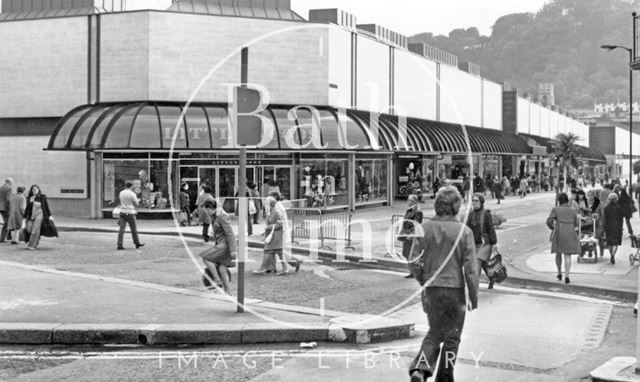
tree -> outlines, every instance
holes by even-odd
[[[568,184],[567,179],[568,167],[573,168],[578,168],[579,164],[577,152],[578,146],[576,142],[582,139],[571,132],[567,134],[562,133],[557,135],[553,144],[554,153],[553,156],[553,160],[556,164],[560,164],[562,166],[564,175],[564,182],[563,191],[566,192]]]

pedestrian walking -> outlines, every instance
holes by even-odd
[[[278,208],[277,204],[281,196],[278,191],[272,191],[267,198],[265,202],[268,206],[270,213],[266,221],[264,236],[265,236],[264,255],[269,261],[275,264],[279,261],[282,265],[282,271],[276,275],[285,275],[290,272],[289,265],[284,253],[284,236],[286,220],[286,213],[282,208]],[[293,264],[297,273],[299,270],[300,262],[294,258]]]
[[[10,211],[8,219],[8,230],[12,239],[10,244],[18,244],[20,233],[23,227],[26,210],[27,202],[25,195],[24,196],[25,187],[17,187],[17,193],[11,197],[10,206]]]
[[[126,226],[128,223],[131,232],[132,240],[137,250],[138,249],[146,244],[141,243],[138,237],[136,216],[137,212],[136,208],[139,203],[137,194],[135,192],[135,185],[131,182],[125,182],[125,189],[119,193],[120,209],[120,214],[118,222],[119,228],[117,240],[117,250],[124,250],[123,242]]]
[[[527,178],[523,176],[520,180],[519,185],[519,192],[520,198],[524,198],[527,194],[529,185],[528,184]]]
[[[504,176],[503,177],[502,182],[503,188],[505,195],[509,195],[511,187],[510,181],[509,181],[508,177]]]
[[[259,224],[259,217],[260,213],[259,213],[262,209],[262,203],[261,199],[260,194],[257,188],[257,184],[253,181],[249,186],[249,191],[251,200],[254,204],[255,213],[252,214],[253,220],[253,224]]]
[[[485,175],[485,182],[484,180],[485,189],[483,193],[485,195],[487,190],[493,199],[494,198],[493,189],[493,178],[490,173],[487,172]]]
[[[497,238],[493,223],[493,219],[490,210],[484,208],[485,198],[481,193],[477,193],[472,196],[473,209],[469,214],[466,224],[471,230],[473,234],[476,250],[475,252],[479,267],[479,275],[480,269],[484,271],[489,281],[488,289],[493,289],[494,283],[494,279],[489,275],[488,270],[487,263],[497,243]]]
[[[476,172],[474,176],[473,183],[473,192],[480,192],[484,191],[484,184],[483,179],[479,176],[477,172]]]
[[[461,196],[454,187],[444,187],[437,192],[434,205],[436,216],[422,224],[424,235],[418,239],[417,251],[419,255],[410,265],[415,278],[423,288],[422,301],[429,325],[429,330],[422,343],[420,351],[410,366],[409,373],[413,382],[423,381],[432,376],[436,365],[438,365],[437,381],[453,381],[455,364],[465,319],[465,308],[471,311],[477,308],[478,300],[478,282],[477,263],[474,255],[475,243],[471,229],[458,221],[457,217],[461,203]],[[465,285],[468,291],[469,300],[465,302]]]
[[[398,236],[398,240],[402,242],[403,245],[402,254],[405,259],[409,260],[410,253],[413,242],[413,238],[416,233],[416,226],[420,225],[423,221],[423,214],[419,207],[417,195],[412,194],[408,196],[407,202],[408,208],[405,213],[403,218],[401,231]],[[404,278],[412,278],[413,274],[411,272]]]
[[[558,199],[558,206],[552,208],[551,212],[546,222],[547,226],[553,231],[550,237],[551,245],[551,253],[556,253],[555,260],[558,273],[557,277],[560,282],[563,279],[561,270],[563,257],[564,254],[565,272],[565,283],[569,285],[570,281],[569,277],[571,266],[571,254],[580,254],[581,250],[578,236],[576,229],[579,225],[579,217],[577,213],[569,204],[569,197],[565,192],[559,194]]]
[[[201,192],[198,197],[196,201],[196,205],[198,210],[198,218],[199,222],[203,227],[202,232],[202,236],[205,243],[210,241],[209,234],[209,228],[212,223],[211,216],[204,207],[204,204],[208,202],[214,202],[214,198],[211,194],[211,188],[207,185],[203,185],[201,188]]]
[[[462,189],[463,195],[462,194],[465,204],[467,201],[469,196],[471,185],[468,177],[466,176],[463,177]]]
[[[622,210],[622,213],[626,224],[629,235],[633,235],[633,230],[632,225],[630,220],[635,212],[635,205],[632,199],[624,188],[620,189],[618,204]]]
[[[500,204],[502,199],[503,199],[502,193],[503,191],[502,184],[497,176],[494,180],[493,185],[493,190],[495,197],[497,200],[497,204]]]
[[[218,204],[215,200],[209,200],[203,204],[202,209],[210,217],[212,224],[214,246],[203,251],[200,255],[207,270],[207,274],[211,277],[218,288],[222,288],[225,294],[230,295],[230,276],[229,268],[234,267],[234,261],[237,257],[237,252],[236,237],[232,229],[229,215]]]
[[[621,245],[624,214],[618,202],[618,197],[616,193],[612,192],[608,194],[608,203],[604,209],[604,218],[603,225],[605,233],[605,238],[608,249],[610,253],[610,263],[615,265],[615,256],[619,245]]]
[[[245,194],[244,196],[247,200],[247,233],[249,236],[253,234],[253,219],[252,215],[258,212],[255,209],[255,205],[251,196],[250,183],[246,183]],[[235,215],[238,216],[239,212],[239,204],[240,198],[238,192],[236,192],[235,196],[237,199],[235,211]],[[253,209],[251,208],[251,204],[253,204]]]
[[[179,197],[179,201],[180,211],[182,214],[186,214],[186,216],[182,216],[181,219],[180,224],[190,226],[191,224],[191,216],[190,197],[187,191],[188,191],[189,187],[187,183],[182,183],[180,192]]]
[[[6,242],[8,231],[8,223],[10,211],[10,205],[11,199],[13,192],[13,182],[12,178],[6,178],[3,185],[0,188],[0,215],[2,216],[3,222],[2,228],[0,231],[0,243]]]
[[[29,236],[27,249],[34,250],[38,247],[42,231],[41,232],[44,221],[53,221],[47,197],[41,191],[40,187],[34,184],[30,189],[30,191],[27,197],[27,203],[25,213],[25,218],[27,221],[25,229],[28,233]]]

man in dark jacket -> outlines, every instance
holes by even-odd
[[[475,175],[473,183],[473,192],[483,192],[484,190],[484,184],[483,179],[477,174],[479,173],[475,173]]]
[[[415,227],[420,225],[423,220],[423,214],[419,208],[417,195],[413,194],[408,196],[408,208],[404,216],[401,230],[398,237],[401,242],[402,240],[403,246],[402,254],[408,261],[414,236],[415,234]],[[410,273],[404,278],[411,278],[414,276]]]

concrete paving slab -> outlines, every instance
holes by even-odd
[[[631,267],[627,259],[629,253],[636,250],[630,247],[620,246],[616,258],[616,264],[610,264],[610,257],[607,250],[604,257],[599,259],[597,263],[587,263],[583,262],[579,263],[577,260],[578,256],[572,256],[571,274],[581,274],[604,275],[611,276],[624,275],[628,274],[635,268]],[[550,253],[549,251],[533,254],[527,259],[526,264],[529,268],[537,272],[550,273],[556,274],[555,255]]]
[[[550,369],[559,367],[575,358],[577,354],[599,345],[604,335],[613,308],[611,304],[595,303],[554,298],[500,293],[480,293],[479,309],[467,313],[460,351],[460,358],[475,359],[482,354],[482,361],[508,364],[517,367],[530,367],[542,369]],[[417,337],[421,337],[428,329],[426,317],[420,304],[416,304],[391,316],[392,317],[416,322]]]

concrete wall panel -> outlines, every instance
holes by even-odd
[[[436,94],[437,88],[436,63],[414,54],[396,49],[395,56],[395,104],[400,110],[405,110],[408,115],[419,118],[434,120],[437,118],[437,107]]]
[[[481,81],[480,77],[474,76],[460,70],[446,65],[441,65],[440,89],[441,89],[440,103],[441,121],[459,124],[462,123],[473,126],[481,126]]]
[[[0,23],[1,58],[0,63],[0,118],[29,117],[60,117],[72,108],[87,101],[88,64],[88,20],[84,17],[62,18],[33,20]]]

